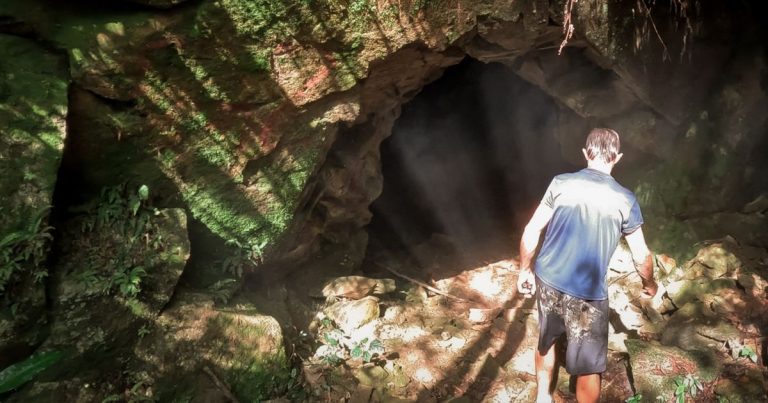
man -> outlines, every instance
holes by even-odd
[[[611,171],[621,158],[619,134],[610,129],[598,128],[591,131],[582,150],[588,167],[577,172],[559,175],[554,178],[524,231],[520,246],[520,272],[517,285],[518,291],[528,297],[536,295],[539,318],[539,340],[535,358],[537,385],[537,403],[552,402],[552,382],[555,360],[555,340],[564,333],[567,338],[566,371],[577,377],[576,394],[578,402],[598,402],[600,394],[601,373],[606,369],[608,329],[607,266],[621,236],[625,236],[647,297],[653,297],[658,289],[653,277],[652,261],[641,228],[643,221],[639,206],[633,193],[618,184],[611,175]],[[542,230],[548,225],[542,246],[533,269],[531,264]]]

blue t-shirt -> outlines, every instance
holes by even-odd
[[[587,300],[607,300],[606,272],[609,261],[616,248],[621,235],[630,234],[643,224],[642,214],[634,194],[617,183],[611,175],[589,168],[577,172],[559,175],[552,180],[541,202],[554,210],[546,232],[544,241],[535,263],[535,272],[540,281],[564,293]]]

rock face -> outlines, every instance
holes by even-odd
[[[637,42],[648,46],[635,54],[633,27],[648,25],[626,5],[584,1],[576,8],[576,35],[562,56],[530,50],[560,42],[560,28],[548,22],[561,20],[560,7],[543,2],[509,3],[467,1],[451,13],[436,4],[356,1],[351,5],[330,0],[302,3],[228,1],[202,2],[160,13],[97,6],[87,19],[67,8],[13,0],[5,3],[0,13],[69,54],[71,75],[77,86],[95,94],[94,102],[107,104],[116,99],[127,104],[97,115],[85,109],[79,119],[98,122],[99,136],[138,145],[133,164],[151,169],[124,169],[125,175],[177,195],[197,219],[219,237],[265,246],[276,254],[309,245],[309,252],[323,239],[345,243],[371,219],[367,207],[379,194],[381,181],[377,149],[403,104],[446,67],[457,63],[467,54],[486,62],[502,62],[560,102],[579,121],[563,123],[558,135],[565,149],[578,149],[587,120],[617,128],[624,134],[629,166],[651,174],[631,180],[656,231],[649,231],[650,241],[663,240],[682,247],[707,235],[703,224],[668,219],[695,204],[697,212],[723,209],[722,194],[707,200],[688,194],[691,189],[717,189],[723,183],[731,194],[750,182],[743,174],[757,169],[745,153],[758,143],[763,120],[737,118],[765,106],[763,92],[754,84],[764,60],[747,46],[738,47],[738,63],[727,64],[729,47],[723,34],[715,29],[701,31],[687,54],[693,63],[665,63],[655,59],[663,53],[656,41]],[[689,176],[701,159],[676,158],[683,146],[689,154],[719,156],[707,178]],[[672,52],[683,42],[671,28],[675,21],[661,16],[655,21]],[[72,183],[85,193],[97,191],[108,179]],[[91,161],[85,171],[103,171],[103,163]],[[713,3],[701,20],[722,11]],[[668,189],[655,181],[660,176],[672,182]],[[164,8],[177,2],[144,2]],[[734,78],[721,84],[715,79],[722,75]],[[699,68],[698,60],[708,60],[706,69]],[[727,23],[718,29],[735,30]]]
[[[45,263],[50,241],[48,215],[66,133],[67,95],[68,78],[64,58],[28,39],[0,34],[0,57],[3,61],[0,71],[0,313],[0,367],[5,367],[42,341],[38,326],[45,323],[45,299],[44,280],[48,273]]]

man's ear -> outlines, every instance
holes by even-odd
[[[589,159],[587,151],[585,148],[583,148],[581,149],[584,157],[587,161],[590,161],[590,157]]]
[[[618,163],[623,156],[623,153],[618,153],[614,161],[613,162],[614,165]]]

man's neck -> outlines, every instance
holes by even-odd
[[[612,167],[613,169],[614,164],[610,163],[606,163],[602,161],[592,160],[594,161],[588,161],[588,168],[593,169],[599,171],[608,175],[611,175]]]

